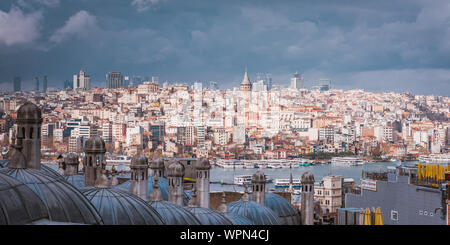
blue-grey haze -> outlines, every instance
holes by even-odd
[[[1,0],[0,5],[0,90],[11,90],[14,76],[21,76],[24,88],[33,88],[34,77],[48,75],[49,87],[62,88],[64,80],[69,79],[83,67],[91,76],[93,87],[105,87],[105,73],[112,71],[120,71],[126,75],[157,76],[163,81],[191,83],[196,80],[205,82],[216,81],[221,89],[237,86],[242,79],[244,67],[248,66],[250,77],[254,79],[257,72],[271,73],[275,83],[287,85],[292,74],[296,71],[303,73],[306,80],[306,87],[311,87],[319,78],[331,78],[334,87],[343,89],[360,88],[372,91],[408,91],[412,93],[446,95],[450,93],[450,2],[445,0],[339,1],[288,1],[250,0],[244,1],[188,0]]]

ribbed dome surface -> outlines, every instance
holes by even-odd
[[[41,170],[29,169],[16,169],[2,168],[0,172],[8,175],[24,183],[39,196],[46,206],[49,220],[53,221],[90,224],[102,224],[102,220],[94,206],[73,186],[62,179],[55,178],[47,174]]]
[[[47,218],[48,216],[46,207],[42,200],[25,184],[3,173],[0,173],[0,225],[21,225],[30,223],[34,221]]]
[[[191,213],[182,207],[170,202],[166,201],[149,201],[148,204],[154,208],[161,216],[167,225],[201,225],[200,221]]]
[[[85,148],[84,148],[86,152],[93,152],[104,153],[106,152],[105,143],[101,137],[99,136],[92,136],[87,140],[85,144]]]
[[[28,101],[21,105],[17,111],[17,118],[18,122],[27,122],[25,121],[33,122],[42,121],[42,115],[41,110],[38,106]]]
[[[283,222],[283,224],[288,225],[299,224],[300,220],[300,217],[297,211],[293,205],[287,200],[281,196],[277,194],[273,193],[265,193],[265,205],[274,211]],[[251,198],[252,194],[249,194],[250,198]]]
[[[58,179],[64,179],[64,177],[55,170],[47,166],[48,165],[41,164],[41,171],[42,171],[51,176]],[[9,160],[2,160],[4,161],[0,161],[0,168],[7,168],[9,164]]]
[[[232,221],[233,225],[255,225],[252,221],[245,217],[238,215],[234,213],[226,213],[225,215],[228,219]]]
[[[182,207],[191,213],[195,215],[195,217],[199,220],[202,225],[233,225],[232,221],[227,218],[223,213],[206,208],[200,207],[191,207],[187,206],[189,207]]]
[[[161,191],[162,197],[164,201],[168,201],[169,191],[168,179],[167,178],[159,177],[158,183],[159,187],[157,188]],[[129,179],[120,185],[114,186],[111,188],[118,189],[125,191],[130,192],[131,181]],[[150,194],[153,189],[154,183],[154,178],[148,178],[148,194]],[[188,193],[184,192],[184,197],[183,199],[184,205],[187,205],[190,199],[191,199]]]
[[[88,187],[81,190],[83,194],[87,197],[99,212],[103,220],[105,225],[161,225],[165,224],[158,212],[144,201],[130,193],[118,189],[104,188]]]
[[[68,175],[64,176],[65,181],[66,181],[74,186],[79,190],[85,187],[85,176],[81,174],[78,174],[74,175]]]
[[[228,213],[234,213],[241,216],[245,217],[252,221],[256,225],[281,225],[282,222],[275,212],[269,208],[259,203],[251,201],[244,201],[241,200],[228,204]]]

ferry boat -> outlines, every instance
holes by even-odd
[[[282,166],[280,163],[272,163],[268,165],[267,164],[267,168],[275,169],[279,169],[283,167]]]
[[[243,168],[247,169],[251,169],[258,168],[258,165],[256,163],[252,162],[245,162]]]
[[[239,176],[235,176],[234,180],[234,184],[238,185],[251,184],[252,176],[253,175],[237,175]]]
[[[289,187],[290,183],[290,179],[275,179],[274,183],[275,187]],[[301,185],[301,180],[299,179],[293,179],[292,182],[293,187],[300,187]]]
[[[422,155],[418,157],[419,162],[424,163],[437,163],[446,164],[450,164],[450,154],[448,153],[446,154],[436,154]]]
[[[242,168],[244,167],[244,164],[242,162],[234,160],[228,160],[222,159],[217,161],[216,165],[225,169],[229,169]]]
[[[336,165],[350,166],[354,166],[363,165],[364,163],[365,162],[361,159],[356,157],[333,157],[331,160],[331,164]]]

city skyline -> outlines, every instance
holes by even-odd
[[[408,92],[427,95],[450,95],[450,78],[448,47],[445,37],[450,33],[444,22],[449,18],[448,4],[444,1],[398,1],[373,4],[348,1],[338,3],[328,2],[315,3],[311,1],[272,3],[268,1],[249,1],[243,2],[194,1],[188,3],[174,0],[154,1],[131,1],[109,2],[106,7],[104,1],[10,1],[0,2],[0,53],[5,59],[0,65],[0,90],[13,90],[13,77],[21,77],[23,88],[34,87],[34,78],[48,75],[48,87],[62,88],[63,83],[84,67],[92,78],[92,87],[107,87],[105,74],[112,71],[119,71],[125,75],[159,76],[161,81],[200,81],[205,84],[215,80],[221,90],[239,86],[244,68],[248,65],[251,82],[255,82],[256,73],[270,73],[275,83],[288,87],[294,71],[301,72],[305,79],[305,87],[309,88],[321,78],[330,78],[333,82],[333,87],[345,90],[355,88],[376,92]]]

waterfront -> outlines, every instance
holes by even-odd
[[[307,171],[313,174],[317,182],[321,180],[324,176],[333,175],[337,175],[344,176],[344,178],[352,178],[359,186],[362,173],[362,170],[367,171],[382,171],[386,170],[388,166],[397,166],[400,162],[374,162],[372,163],[364,163],[363,165],[353,166],[338,166],[330,164],[322,164],[306,166],[301,166],[297,168],[268,169],[270,168],[260,169],[271,179],[284,179],[289,178],[291,172],[294,179],[300,179],[302,174]],[[226,169],[216,166],[211,167],[211,181],[216,182],[233,183],[234,177],[239,175],[252,174],[259,169],[248,169],[244,168]],[[274,188],[274,183],[270,183],[266,186],[269,188]],[[413,164],[416,162],[404,162],[402,164]]]

